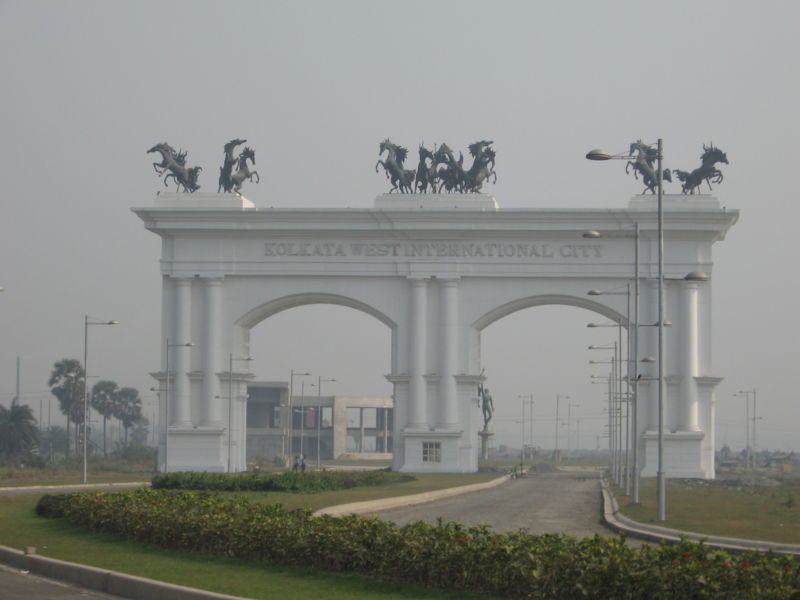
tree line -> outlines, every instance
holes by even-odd
[[[129,429],[137,424],[145,425],[147,420],[142,413],[142,403],[138,390],[132,387],[119,387],[117,383],[109,380],[99,380],[91,389],[89,399],[90,406],[103,417],[103,454],[107,456],[107,421],[112,418],[119,420],[125,431],[125,445],[127,446]],[[67,430],[74,426],[75,449],[78,447],[80,429],[84,421],[84,409],[85,371],[80,361],[73,359],[63,359],[55,363],[48,383],[52,394],[58,399],[60,411],[67,417]],[[69,440],[66,449],[66,458],[69,459]]]

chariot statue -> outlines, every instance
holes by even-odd
[[[464,155],[460,151],[458,159],[448,145],[443,143],[432,151],[421,144],[419,148],[419,162],[416,170],[405,169],[404,164],[408,153],[407,149],[386,139],[380,145],[379,157],[387,153],[386,159],[379,159],[375,168],[377,173],[379,167],[383,166],[386,176],[390,180],[392,187],[389,193],[395,192],[404,193],[477,193],[481,191],[483,184],[491,178],[496,184],[497,176],[494,170],[496,153],[491,146],[494,142],[485,140],[472,143],[468,148],[473,160],[469,168],[464,168]]]
[[[691,172],[679,170],[673,171],[682,184],[682,194],[694,194],[704,180],[711,191],[711,182],[718,183],[723,182],[723,173],[716,168],[716,163],[721,163],[728,164],[728,160],[725,152],[715,147],[712,142],[709,146],[703,145],[704,152],[701,156],[701,166]]]
[[[172,179],[177,185],[178,192],[182,187],[184,192],[192,193],[201,187],[197,182],[202,167],[186,167],[186,161],[187,153],[182,151],[177,151],[165,142],[156,145],[147,151],[147,153],[152,153],[156,152],[161,154],[162,159],[161,163],[153,162],[154,169],[159,176],[164,176],[164,185],[168,187],[168,180]]]

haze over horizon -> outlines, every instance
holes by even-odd
[[[409,149],[408,167],[415,165],[417,144],[446,143],[457,151],[482,138],[495,141],[498,183],[483,187],[504,208],[623,208],[643,187],[618,163],[593,163],[583,157],[593,147],[625,152],[632,141],[664,139],[665,167],[689,170],[698,166],[703,144],[713,143],[727,153],[730,164],[721,166],[725,179],[710,192],[725,206],[742,211],[740,220],[714,249],[714,376],[725,378],[716,390],[717,446],[744,447],[745,409],[739,390],[758,390],[757,445],[761,449],[798,450],[800,415],[796,378],[800,325],[795,315],[800,290],[795,233],[800,207],[791,183],[800,139],[797,26],[800,4],[788,1],[678,1],[662,5],[628,1],[556,3],[510,1],[489,5],[478,1],[406,2],[400,11],[369,1],[309,2],[136,2],[3,0],[0,4],[0,72],[6,93],[1,119],[0,173],[5,189],[0,234],[0,332],[0,403],[8,406],[15,393],[16,356],[22,359],[22,400],[38,411],[51,397],[53,417],[59,412],[46,384],[55,361],[83,357],[83,316],[118,320],[120,325],[90,330],[90,374],[141,390],[148,416],[160,353],[160,242],[129,209],[152,204],[163,187],[145,150],[163,141],[187,151],[189,164],[203,166],[200,191],[214,191],[224,143],[240,136],[256,151],[261,182],[245,184],[242,192],[259,207],[371,207],[376,196],[388,191],[388,181],[374,170],[380,141],[388,137]],[[482,358],[495,402],[496,444],[520,445],[523,395],[534,399],[534,444],[551,449],[555,437],[555,394],[570,396],[584,448],[604,447],[604,386],[590,385],[590,375],[605,372],[587,363],[602,356],[585,348],[613,340],[613,329],[586,329],[601,316],[578,308],[551,306],[523,310],[488,326],[482,337]],[[344,307],[307,306],[277,314],[252,330],[252,370],[258,380],[287,381],[291,368],[336,380],[324,394],[389,396],[389,330],[372,317]]]

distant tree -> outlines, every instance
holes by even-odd
[[[80,361],[73,359],[63,359],[55,363],[48,384],[51,389],[51,393],[58,399],[61,412],[67,416],[67,431],[69,431],[70,423],[75,422],[76,449],[78,425],[83,422],[83,401],[85,373]],[[65,456],[69,460],[69,442],[68,440]]]
[[[56,453],[66,453],[66,449],[69,441],[69,433],[65,428],[58,426],[52,426],[42,432],[40,436],[40,455],[49,457],[49,460],[52,462]]]
[[[126,387],[118,390],[116,394],[116,399],[114,412],[114,416],[121,421],[125,432],[124,441],[126,447],[128,443],[128,429],[143,417],[141,409],[142,405],[138,390],[130,387]]]
[[[150,422],[145,416],[141,416],[133,425],[131,432],[131,444],[136,445],[146,445],[150,433],[149,426]]]
[[[6,459],[15,459],[27,453],[38,444],[38,432],[37,423],[30,406],[13,402],[10,409],[0,405],[0,455]]]
[[[100,380],[93,386],[91,394],[91,406],[99,413],[103,416],[103,450],[104,456],[107,456],[107,420],[113,416],[116,399],[119,390],[118,386],[115,382],[107,380]]]

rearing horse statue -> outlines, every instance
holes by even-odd
[[[251,171],[248,167],[247,162],[249,159],[255,166],[255,153],[251,148],[245,147],[238,157],[237,166],[237,171],[232,175],[230,179],[234,193],[240,193],[241,186],[244,180],[250,181],[255,175],[257,184],[260,182],[260,176],[256,170]]]
[[[223,165],[220,169],[218,192],[223,191],[227,193],[233,191],[233,184],[232,180],[233,168],[237,163],[238,159],[234,154],[235,148],[240,145],[246,143],[246,139],[233,139],[224,145],[224,161]]]
[[[415,171],[404,169],[403,164],[407,155],[407,149],[392,143],[388,138],[380,144],[379,156],[382,156],[384,152],[388,152],[386,160],[379,159],[375,166],[376,174],[378,171],[378,166],[383,166],[387,177],[391,180],[392,188],[391,192],[397,190],[401,193],[414,193]]]
[[[639,140],[630,144],[629,156],[633,157],[636,152],[635,160],[626,162],[626,174],[632,168],[636,180],[641,175],[645,188],[642,193],[645,194],[649,190],[652,195],[656,193],[655,189],[658,183],[658,171],[654,164],[657,159],[657,150]],[[670,182],[672,181],[670,169],[664,169],[662,173],[663,180]]]
[[[202,168],[198,166],[189,168],[185,166],[187,152],[176,152],[168,143],[160,143],[148,150],[147,153],[159,152],[162,157],[161,163],[153,163],[154,169],[159,176],[164,175],[164,185],[168,186],[167,180],[171,178],[175,181],[178,187],[178,192],[183,186],[183,190],[190,193],[195,191],[201,187],[197,182],[199,175]]]

